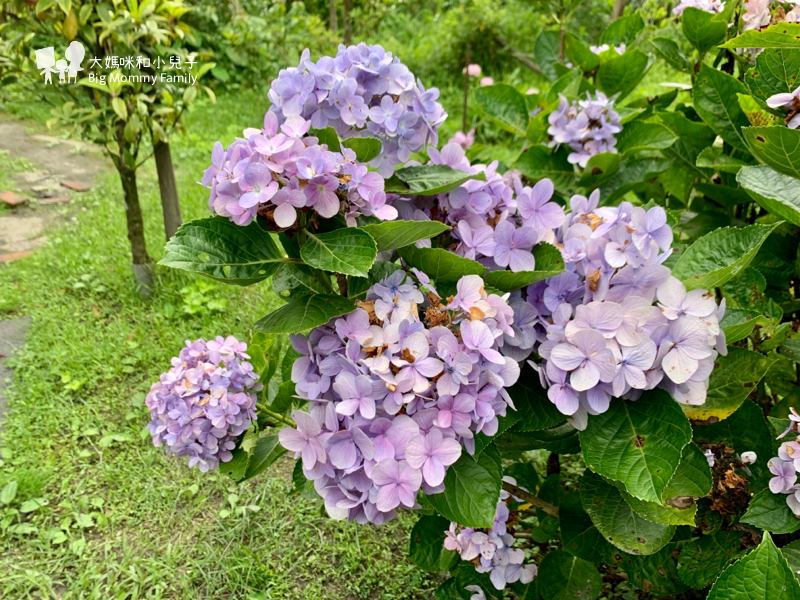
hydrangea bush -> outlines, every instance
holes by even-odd
[[[404,510],[420,515],[409,542],[409,559],[423,569],[449,572],[436,598],[595,598],[637,590],[668,597],[724,599],[799,598],[796,532],[800,529],[797,396],[799,343],[796,258],[800,239],[800,135],[797,98],[800,32],[792,22],[792,6],[774,2],[684,2],[674,10],[672,30],[652,34],[636,13],[616,20],[591,47],[575,35],[544,30],[535,57],[551,86],[525,94],[505,83],[478,86],[479,128],[438,147],[438,129],[446,117],[435,89],[426,89],[398,59],[378,46],[359,44],[313,62],[308,54],[273,81],[263,127],[248,129],[226,149],[216,144],[204,178],[214,215],[187,223],[167,245],[162,264],[241,286],[269,280],[284,305],[254,323],[249,348],[232,338],[189,343],[148,397],[154,441],[204,470],[218,467],[238,482],[256,476],[280,458],[295,458],[294,492],[320,499],[331,518],[380,525]],[[473,143],[482,125],[500,129],[519,151],[513,163],[483,162],[488,150]],[[690,83],[647,98],[634,92],[655,60]],[[465,77],[481,77],[478,65],[466,65]]]

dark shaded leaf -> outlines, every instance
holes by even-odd
[[[356,308],[352,300],[334,295],[306,294],[292,297],[286,305],[268,315],[256,323],[255,328],[265,333],[297,333],[327,323],[331,318],[354,311]]]

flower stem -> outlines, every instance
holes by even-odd
[[[536,496],[514,485],[504,481],[501,487],[512,495],[522,499],[533,506],[542,510],[549,515],[556,517],[559,515],[559,511],[557,507],[540,499]]]
[[[292,420],[285,417],[267,408],[261,404],[257,404],[257,410],[276,420],[285,424],[291,427],[296,428],[296,424]]]

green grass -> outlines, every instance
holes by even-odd
[[[246,339],[255,320],[275,307],[277,301],[267,283],[243,289],[200,281],[179,272],[160,268],[157,294],[145,302],[134,293],[120,186],[111,172],[92,191],[79,195],[61,214],[59,226],[49,232],[49,242],[29,259],[0,267],[0,319],[31,314],[33,322],[26,345],[14,360],[15,380],[0,443],[0,489],[16,480],[17,496],[5,507],[0,501],[0,598],[162,598],[166,599],[367,598],[429,598],[437,584],[405,559],[409,530],[416,518],[407,513],[388,526],[372,527],[331,521],[321,510],[321,503],[290,495],[292,462],[286,459],[255,480],[239,486],[220,474],[203,475],[154,447],[143,428],[148,420],[143,396],[186,340],[229,333]],[[202,105],[188,117],[188,136],[174,140],[173,151],[185,220],[207,214],[207,191],[196,184],[217,138],[228,144],[245,125],[261,122],[266,105],[264,94],[252,93],[220,98],[217,106]],[[149,252],[159,259],[164,240],[154,166],[148,163],[139,180]],[[33,506],[36,498],[46,505],[28,512]],[[195,313],[205,303],[216,309]]]

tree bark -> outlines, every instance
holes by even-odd
[[[166,238],[168,240],[173,237],[182,222],[181,212],[169,142],[159,142],[155,145],[154,152],[156,165],[158,174],[160,193]]]
[[[468,101],[470,82],[470,76],[468,71],[471,59],[469,42],[466,46],[465,58],[464,83],[463,113],[462,118],[462,130],[466,136],[467,131],[468,117]]]
[[[143,218],[138,196],[138,192],[135,171],[122,164],[118,164],[118,171],[123,189],[128,235],[131,247],[133,273],[137,286],[137,292],[143,297],[151,296],[153,289],[153,262],[146,249]]]
[[[626,0],[615,0],[613,6],[611,16],[612,21],[617,19],[621,17],[624,11],[626,4]]]
[[[547,475],[560,474],[561,472],[561,468],[559,455],[556,453],[551,453],[547,460]]]
[[[336,0],[329,0],[329,20],[330,28],[333,33],[338,33],[338,18],[337,13]]]
[[[350,12],[352,8],[352,0],[344,0],[343,5],[344,36],[344,43],[348,46],[352,44],[352,29],[351,25]]]

